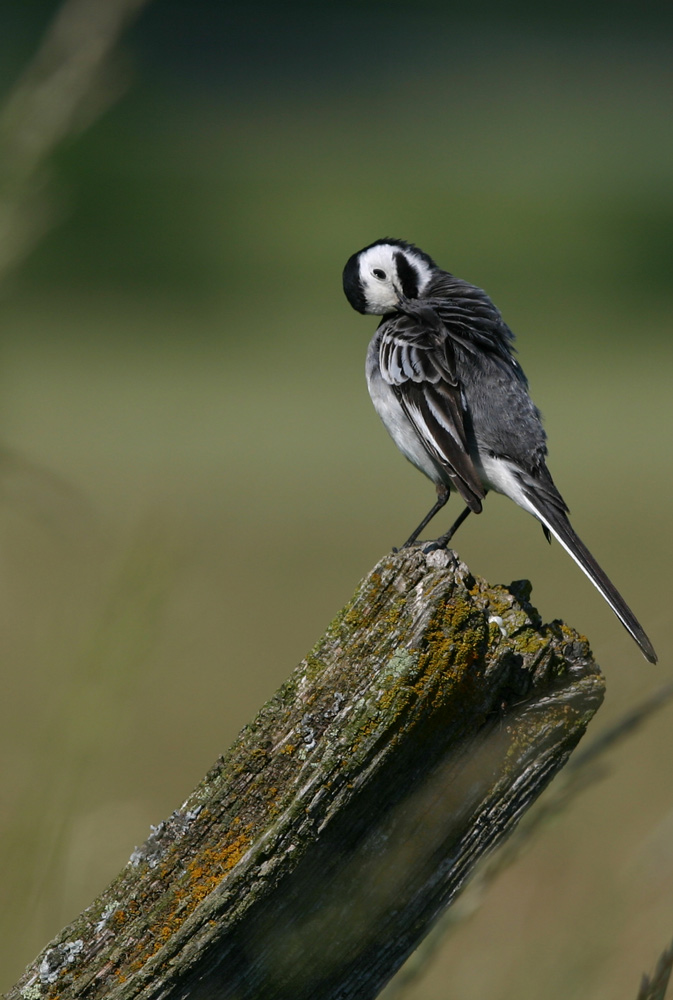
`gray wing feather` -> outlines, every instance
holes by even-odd
[[[383,322],[385,326],[380,342],[379,359],[382,378],[393,388],[404,411],[429,455],[447,473],[456,489],[472,510],[479,512],[485,491],[468,450],[460,385],[455,374],[452,348],[445,331],[421,326],[407,315],[400,314]]]

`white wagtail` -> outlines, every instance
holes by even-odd
[[[383,317],[369,346],[365,367],[370,397],[388,432],[407,459],[436,484],[438,500],[404,545],[411,545],[455,489],[467,506],[448,532],[434,543],[443,547],[470,512],[480,513],[488,489],[502,493],[538,519],[549,542],[553,534],[589,578],[652,663],[657,660],[653,646],[629,607],[573,530],[567,516],[568,510],[546,466],[546,437],[539,412],[529,397],[527,379],[513,355],[513,335],[486,292],[440,269],[429,256],[405,240],[381,239],[350,256],[343,273],[344,291],[354,310]]]

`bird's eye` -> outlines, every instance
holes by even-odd
[[[380,280],[385,280],[387,276],[384,270],[375,267],[372,271],[373,276]]]

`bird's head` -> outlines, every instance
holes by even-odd
[[[353,308],[362,313],[378,315],[384,315],[398,310],[406,300],[418,298],[427,286],[436,267],[434,261],[426,254],[407,242],[394,239],[381,239],[352,255],[344,268],[343,281],[345,294]]]

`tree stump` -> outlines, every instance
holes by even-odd
[[[603,698],[603,681],[585,639],[559,621],[544,625],[529,601],[528,583],[492,587],[474,577],[451,551],[425,551],[418,546],[385,557],[369,574],[311,652],[179,809],[157,827],[107,890],[44,950],[9,994],[8,999],[205,1000],[365,1000],[376,996],[464,885],[477,862],[494,849],[565,762]]]

